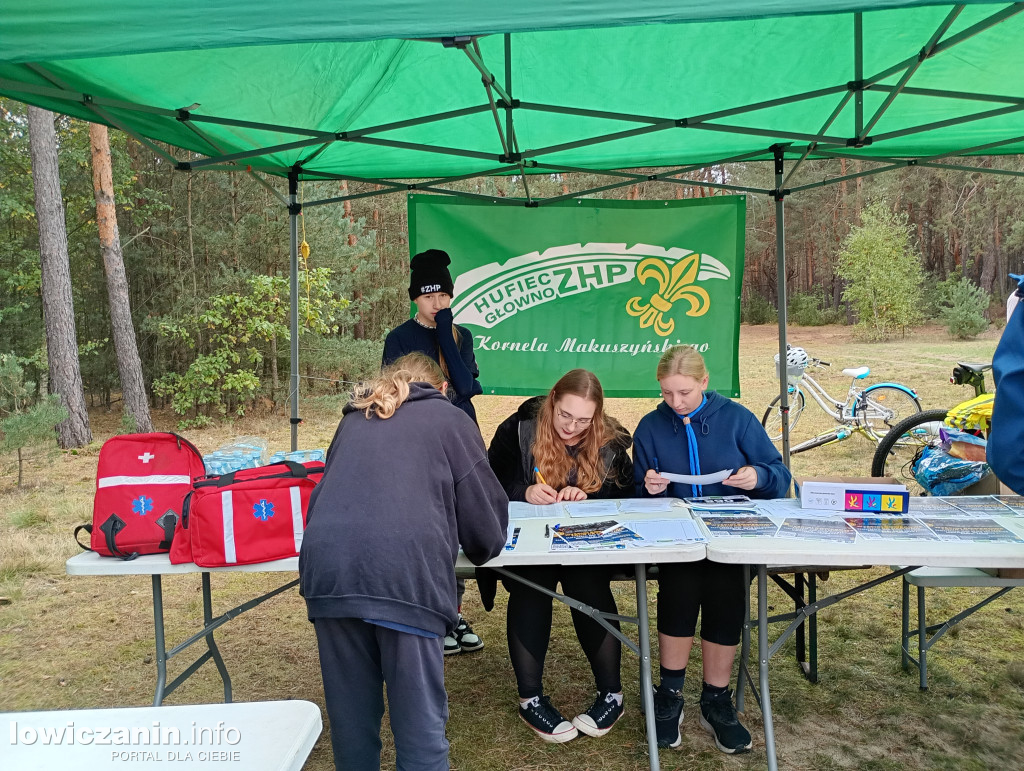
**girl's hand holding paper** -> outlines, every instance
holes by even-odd
[[[721,482],[724,485],[746,490],[753,490],[758,485],[758,475],[756,469],[751,466],[743,466],[730,476]]]

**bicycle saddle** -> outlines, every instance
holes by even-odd
[[[973,373],[979,375],[993,367],[991,363],[986,364],[957,362],[957,366]]]
[[[842,370],[843,374],[849,377],[860,379],[866,378],[870,373],[870,368],[865,366],[861,367],[855,368],[847,368]]]

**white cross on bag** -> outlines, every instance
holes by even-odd
[[[148,452],[148,451],[142,455],[136,457],[144,463],[147,463],[156,456]]]

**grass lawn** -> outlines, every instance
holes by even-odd
[[[899,669],[899,584],[895,580],[829,608],[819,614],[820,683],[807,684],[794,663],[791,640],[772,661],[773,706],[780,765],[788,769],[1024,769],[1024,592],[1013,592],[951,630],[929,655],[930,690],[919,692],[916,675]],[[65,576],[64,561],[79,551],[70,534],[74,525],[89,520],[99,444],[117,430],[119,413],[93,413],[94,445],[82,451],[35,458],[26,472],[26,487],[18,489],[7,457],[0,497],[0,711],[151,704],[155,675],[150,581],[147,577],[103,578]],[[554,746],[537,741],[517,717],[515,685],[505,643],[503,590],[493,613],[484,613],[471,585],[465,613],[487,644],[481,652],[450,657],[445,663],[451,713],[449,728],[452,767],[461,771],[593,769],[640,770],[648,767],[633,654],[622,656],[627,714],[609,736]],[[833,395],[843,396],[850,381],[838,372],[844,367],[871,365],[870,381],[897,380],[918,389],[924,409],[950,406],[973,394],[947,383],[955,361],[990,361],[999,333],[968,343],[950,341],[939,327],[924,328],[903,339],[881,344],[859,343],[845,327],[791,328],[791,340],[834,366],[813,374]],[[324,706],[314,633],[297,592],[287,592],[221,628],[216,637],[231,674],[236,700],[309,699]],[[719,753],[697,723],[700,665],[691,661],[682,747],[661,752],[662,769],[758,769],[766,767],[760,711],[749,697],[745,721],[754,736],[754,752],[735,758]],[[552,701],[571,717],[593,700],[591,674],[573,633],[568,611],[558,605],[545,679]],[[772,358],[778,346],[774,327],[743,327],[741,337],[742,402],[759,417],[777,389]],[[873,445],[859,436],[794,457],[793,468],[798,475],[868,474]],[[203,615],[198,577],[167,576],[164,589],[169,647],[192,633]],[[240,434],[265,437],[273,449],[288,448],[288,419],[265,415],[187,434],[205,452]],[[231,574],[213,577],[217,613],[284,582],[289,576]],[[326,447],[336,426],[339,400],[324,398],[305,402],[300,447]],[[168,699],[173,704],[215,702],[223,698],[215,668],[209,665]],[[931,591],[930,618],[945,618],[985,596],[981,590]],[[476,403],[485,440],[518,403],[521,397],[479,397]],[[653,400],[610,399],[606,408],[630,428],[657,403]],[[839,591],[885,570],[833,572],[818,595]],[[810,403],[794,440],[828,428],[830,420]],[[334,768],[326,728],[306,768]],[[616,586],[621,613],[636,612],[631,584]],[[768,599],[777,612],[789,609],[789,600],[774,587]],[[157,415],[159,428],[173,430],[173,415]],[[385,767],[393,767],[393,747],[385,738]],[[170,661],[171,679],[189,661]]]

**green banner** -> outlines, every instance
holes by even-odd
[[[703,354],[711,374],[709,387],[727,396],[739,397],[738,350],[740,300],[744,258],[745,199],[741,195],[664,201],[570,200],[540,207],[504,206],[423,194],[409,196],[410,253],[435,247],[449,252],[455,287],[452,305],[455,322],[471,330],[484,393],[528,395],[543,393],[565,372],[578,366],[595,372],[609,397],[657,396],[656,364],[663,351],[675,344],[690,344]]]

